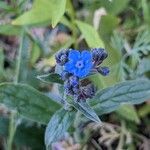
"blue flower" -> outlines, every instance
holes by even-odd
[[[92,67],[92,54],[88,51],[85,50],[80,53],[79,51],[75,50],[71,50],[69,53],[68,57],[68,61],[67,64],[66,62],[64,66],[66,71],[68,71],[68,72],[73,74],[74,75],[82,78],[83,77],[87,76],[89,73]]]

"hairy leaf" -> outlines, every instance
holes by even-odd
[[[55,141],[60,140],[65,133],[71,125],[73,120],[74,120],[74,112],[69,111],[62,109],[61,109],[57,111],[52,117],[50,121],[47,126],[45,134],[45,144],[47,148],[51,145],[52,142],[57,142]]]
[[[95,97],[91,100],[90,99],[90,104],[95,111],[96,111],[98,115],[100,115],[111,112],[115,110],[119,107],[124,104],[139,104],[149,99],[150,97],[150,81],[148,80],[135,80],[133,81],[128,81],[121,83],[118,84],[100,91],[97,93]]]
[[[51,73],[49,74],[41,75],[37,77],[38,79],[46,83],[56,83],[63,84],[63,80],[61,80],[59,75],[55,73]]]
[[[95,122],[101,122],[99,118],[93,109],[85,102],[72,102],[72,104],[75,108],[83,113],[83,115],[84,115],[89,119]]]
[[[44,95],[33,88],[27,85],[23,84],[19,84],[3,83],[4,84],[0,84],[0,103],[3,104],[11,110],[15,110],[21,115],[29,119],[42,123],[47,123],[49,119],[53,114],[54,112],[60,108],[60,105]]]

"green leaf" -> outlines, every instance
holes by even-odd
[[[69,111],[63,109],[61,109],[57,111],[52,117],[50,121],[47,126],[45,134],[45,144],[47,148],[51,145],[52,142],[55,142],[59,140],[63,137],[65,133],[71,125],[73,121],[75,116],[74,117],[75,113],[72,111],[73,112]]]
[[[140,117],[144,118],[145,116],[150,114],[150,104],[148,103],[144,105],[139,109],[138,113]]]
[[[111,112],[119,108],[121,105],[126,104],[139,104],[149,99],[150,97],[150,80],[135,80],[133,81],[128,81],[117,84],[111,87],[105,89],[98,92],[94,98],[90,100],[90,104],[97,114],[100,115]]]
[[[103,40],[107,40],[105,41],[109,42],[112,34],[115,28],[117,28],[117,27],[119,23],[119,19],[116,17],[112,15],[108,15],[110,14],[103,16],[102,16],[99,27],[100,34]]]
[[[90,25],[81,21],[76,21],[77,25],[86,41],[89,47],[93,48],[98,47],[102,47],[103,49],[104,45],[104,44],[97,32],[94,28],[95,27],[93,27]]]
[[[59,21],[60,21],[62,17],[65,12],[66,4],[66,0],[60,0],[62,1],[58,0],[51,0],[51,2],[53,6],[52,7],[52,12],[51,10],[52,15],[51,13],[52,21],[52,27],[55,27]]]
[[[36,42],[33,42],[32,45],[32,47],[30,59],[31,64],[34,65],[36,63],[40,56],[41,52],[41,50],[39,46]]]
[[[71,20],[75,19],[76,14],[74,9],[73,4],[71,0],[67,0],[66,9],[67,14],[73,19]]]
[[[22,30],[20,27],[11,25],[10,24],[6,24],[4,25],[0,25],[0,34],[5,35],[9,35],[7,36],[12,35],[21,35],[19,34],[23,32],[21,32]]]
[[[139,122],[140,124],[140,120],[136,111],[134,107],[135,106],[129,105],[124,105],[120,107],[118,108],[120,109],[117,109],[116,113],[122,117],[123,118],[127,120],[132,121],[138,124]]]
[[[54,112],[60,108],[60,105],[44,95],[33,88],[27,85],[23,84],[18,84],[6,83],[2,83],[4,84],[0,84],[0,103],[3,104],[11,110],[15,110],[21,115],[29,119],[42,123],[47,123],[49,119],[53,114]]]
[[[35,0],[33,4],[33,5],[32,9],[27,12],[26,12],[22,15],[16,19],[12,21],[12,24],[17,25],[30,25],[42,23],[49,21],[47,22],[50,22],[50,20],[53,27],[58,23],[65,12],[66,2],[66,0],[48,0]]]
[[[82,112],[83,114],[84,115],[89,119],[95,122],[101,122],[99,118],[93,109],[85,102],[71,102],[71,106],[72,104],[73,106],[74,107],[78,110]]]
[[[63,84],[63,80],[61,80],[59,75],[55,73],[51,73],[49,74],[48,74],[37,76],[38,79],[46,83],[56,83]]]

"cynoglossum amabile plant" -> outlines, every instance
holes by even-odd
[[[60,50],[55,56],[56,62],[57,64],[55,65],[59,65],[62,66],[62,71],[58,73],[61,75],[61,79],[64,80],[64,88],[65,94],[73,96],[74,100],[78,101],[83,100],[87,100],[85,99],[91,98],[95,95],[96,89],[91,83],[88,85],[82,85],[82,80],[87,77],[91,74],[95,73],[99,73],[104,76],[108,75],[109,73],[109,68],[107,67],[102,67],[100,66],[102,62],[106,59],[108,55],[106,51],[102,48],[95,48],[90,51],[86,50],[79,51],[79,50],[70,49],[64,50]]]

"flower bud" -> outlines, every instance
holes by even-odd
[[[96,89],[94,85],[90,84],[88,85],[85,87],[84,87],[83,91],[86,96],[86,98],[91,98],[95,95],[96,91]]]
[[[108,67],[101,67],[97,68],[97,71],[104,76],[107,76],[108,75],[110,71]]]
[[[108,55],[106,51],[102,48],[96,48],[92,50],[92,55],[94,63],[95,66],[99,66],[102,62],[103,60],[107,58]]]
[[[96,91],[96,89],[94,85],[90,84],[86,85],[88,86],[80,87],[80,90],[76,93],[74,95],[75,100],[77,101],[81,101],[82,100],[86,101],[86,99],[91,98],[95,95]]]
[[[79,85],[76,86],[75,85],[72,89],[74,93],[74,94],[78,94],[80,92]]]
[[[65,81],[64,84],[65,93],[68,95],[73,95],[74,93],[72,89],[72,87],[69,82],[70,81]]]
[[[67,61],[68,60],[68,56],[69,50],[62,50],[58,52],[55,56],[56,61],[59,65],[63,66]]]

